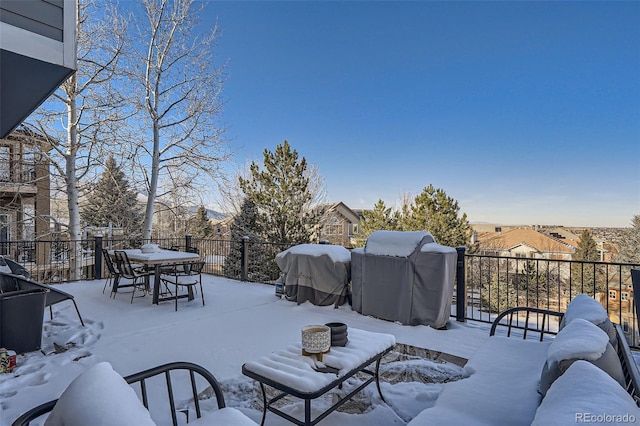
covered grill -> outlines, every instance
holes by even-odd
[[[354,249],[351,254],[353,309],[360,313],[409,325],[428,325],[435,328],[440,328],[445,326],[450,315],[453,291],[457,253],[454,248],[437,244],[429,232],[376,231],[370,235],[364,248]]]
[[[290,248],[276,255],[276,262],[284,275],[284,293],[286,298],[299,304],[308,301],[316,305],[324,306],[333,304],[337,306],[344,304],[347,300],[349,289],[351,256],[349,251],[341,246],[322,244],[302,244]]]

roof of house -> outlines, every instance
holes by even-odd
[[[478,235],[479,243],[482,248],[491,248],[509,250],[521,245],[526,245],[540,252],[556,252],[573,253],[576,247],[568,241],[561,241],[545,235],[532,229],[520,228],[504,232],[491,232],[483,233]]]

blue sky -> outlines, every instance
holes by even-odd
[[[211,2],[202,18],[206,27],[217,19],[224,32],[216,53],[220,60],[228,60],[224,116],[236,163],[262,159],[262,152],[286,140],[324,175],[329,201],[342,201],[352,208],[371,208],[379,198],[394,207],[403,193],[417,194],[430,184],[446,190],[472,222],[496,222],[506,224],[556,224],[568,226],[629,226],[633,215],[640,214],[640,2],[631,2],[243,2]]]

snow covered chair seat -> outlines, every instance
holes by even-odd
[[[44,423],[47,426],[82,425],[102,426],[123,425],[150,426],[155,425],[154,418],[170,416],[172,425],[184,424],[187,420],[189,425],[255,425],[256,423],[237,409],[226,407],[222,391],[215,377],[203,367],[188,362],[176,362],[163,365],[122,378],[119,374],[114,371],[108,362],[100,362],[76,377],[57,400],[50,401],[32,409],[22,415],[11,424],[15,426],[24,426],[50,412]],[[217,409],[203,414],[200,397],[208,389],[202,385],[210,387],[211,392],[217,403]],[[177,398],[183,394],[191,396],[183,403],[176,405]],[[133,388],[139,383],[140,400]],[[189,376],[187,381],[180,382],[175,378]],[[149,409],[152,400],[156,405],[150,413]],[[161,424],[168,424],[165,418]],[[166,392],[161,392],[164,385]]]
[[[437,244],[430,233],[423,231],[410,232],[390,231],[375,231],[368,238],[364,249],[353,249],[351,254],[353,309],[359,313],[408,325],[426,325],[436,328],[445,327],[450,316],[457,257],[457,253],[454,248]]]

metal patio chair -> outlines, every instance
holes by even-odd
[[[160,276],[162,281],[168,289],[169,285],[175,286],[175,292],[173,295],[175,302],[175,309],[177,312],[178,300],[180,298],[188,297],[189,301],[193,299],[193,287],[199,284],[203,307],[205,305],[204,294],[202,286],[202,272],[205,262],[203,261],[199,261],[197,262],[191,262],[179,263],[172,265],[172,269],[170,273],[164,273]],[[179,287],[187,287],[187,294],[179,295]]]
[[[132,287],[131,304],[135,296],[136,289],[142,290],[144,297],[149,290],[149,281],[148,277],[154,273],[154,271],[134,267],[130,261],[126,252],[121,250],[116,250],[114,253],[116,263],[116,267],[119,272],[119,279],[123,278],[132,280],[132,283],[124,286],[114,284],[112,288],[112,294],[114,298],[118,288],[125,287]],[[142,282],[138,281],[142,278]]]

